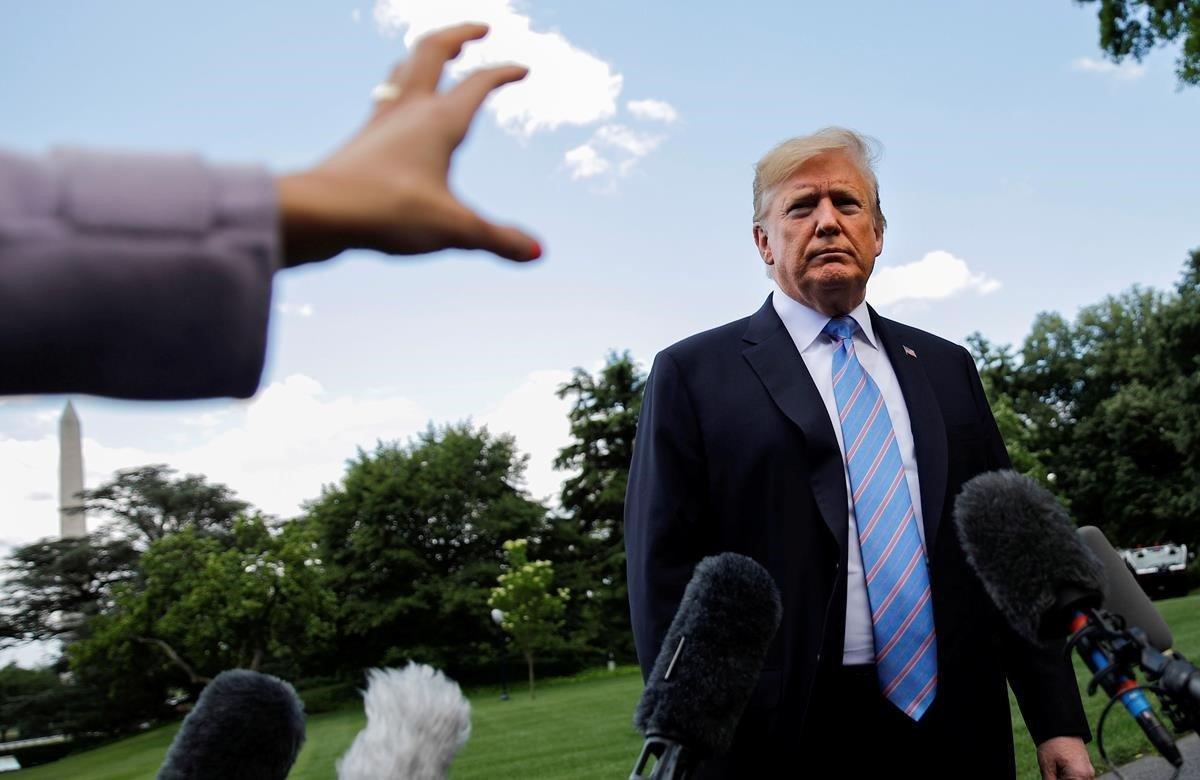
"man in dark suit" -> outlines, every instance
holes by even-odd
[[[782,143],[757,164],[754,241],[778,288],[754,315],[675,343],[657,356],[648,381],[630,474],[625,520],[631,612],[640,662],[648,674],[695,564],[704,556],[730,550],[754,557],[770,571],[782,591],[783,619],[730,755],[707,763],[704,776],[790,776],[818,770],[824,776],[1012,777],[1015,773],[1006,680],[1015,691],[1046,778],[1093,778],[1084,741],[1090,737],[1071,666],[1060,651],[1026,645],[1004,625],[966,563],[950,519],[955,498],[965,480],[1010,464],[970,355],[955,344],[880,316],[865,303],[865,286],[883,246],[884,225],[867,140],[850,131],[833,128]]]

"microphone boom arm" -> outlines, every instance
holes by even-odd
[[[1183,758],[1171,734],[1154,711],[1134,676],[1134,667],[1142,667],[1151,680],[1160,679],[1171,663],[1149,643],[1144,632],[1135,627],[1126,630],[1123,618],[1100,608],[1087,608],[1076,613],[1072,628],[1074,632],[1066,644],[1066,653],[1076,650],[1094,675],[1087,685],[1088,695],[1094,695],[1099,686],[1113,701],[1120,700],[1158,752],[1176,768],[1182,766]],[[1196,711],[1200,698],[1192,699],[1190,707],[1183,707],[1168,690],[1158,696],[1177,731],[1193,727],[1187,725],[1196,721],[1186,713]],[[1182,691],[1174,680],[1183,680],[1184,687],[1193,681],[1200,688],[1200,673],[1184,659],[1180,659],[1187,668],[1178,666],[1172,668],[1172,685]],[[1103,755],[1102,722],[1097,726],[1099,746]],[[1187,667],[1195,675],[1189,677]]]

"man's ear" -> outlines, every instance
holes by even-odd
[[[875,257],[878,258],[882,253],[884,242],[884,234],[882,228],[876,223],[874,228],[875,238]]]
[[[753,226],[753,236],[755,244],[765,264],[770,265],[774,265],[774,260],[767,233],[757,221]]]

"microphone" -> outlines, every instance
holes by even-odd
[[[1171,650],[1173,637],[1167,624],[1138,583],[1127,565],[1099,529],[1093,526],[1079,528],[1078,535],[1082,543],[1095,554],[1104,566],[1108,587],[1104,605],[1106,610],[1120,617],[1135,643],[1124,652],[1169,694],[1184,700],[1183,712],[1171,713],[1173,718],[1186,723],[1180,730],[1193,729],[1200,725],[1200,671],[1183,656]]]
[[[426,665],[410,663],[403,669],[372,669],[368,671],[368,687],[364,694],[367,725],[360,731],[349,749],[337,762],[338,780],[388,780],[406,778],[417,780],[439,780],[447,777],[452,760],[470,736],[470,705],[455,682],[445,677],[442,672]]]
[[[1108,611],[1123,618],[1127,626],[1137,627],[1144,631],[1150,644],[1161,652],[1173,647],[1173,637],[1167,624],[1138,583],[1127,565],[1098,528],[1094,526],[1086,526],[1078,529],[1078,537],[1085,547],[1091,551],[1102,565],[1107,586],[1103,606]]]
[[[634,725],[647,739],[630,778],[641,778],[652,756],[655,760],[652,778],[680,780],[689,776],[700,760],[728,752],[741,716],[756,686],[770,644],[780,624],[782,609],[778,588],[769,573],[754,560],[733,552],[701,559],[688,584],[635,711]]]
[[[1070,622],[1077,610],[1100,606],[1104,591],[1104,570],[1097,558],[1079,543],[1072,521],[1054,496],[1029,478],[1012,471],[995,471],[976,476],[964,485],[954,507],[954,522],[968,563],[978,575],[988,595],[1014,630],[1032,643],[1069,634]]]
[[[1112,634],[1108,616],[1097,613],[1105,594],[1105,567],[1080,539],[1066,511],[1050,493],[1029,478],[1012,471],[994,471],[977,476],[965,484],[954,506],[954,520],[967,561],[979,576],[989,596],[1016,632],[1032,642],[1073,634],[1071,642],[1094,675],[1090,693],[1098,683],[1111,698],[1118,698],[1158,751],[1177,768],[1183,759],[1171,736],[1128,671],[1118,661],[1114,647],[1105,639]]]
[[[158,780],[200,780],[210,778],[229,780],[285,780],[305,738],[305,722],[302,704],[291,685],[275,677],[244,669],[223,671],[205,687],[193,709],[184,720],[170,747],[157,776]]]

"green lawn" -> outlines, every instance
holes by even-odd
[[[627,667],[611,674],[602,670],[540,685],[536,699],[530,700],[526,691],[518,690],[510,701],[500,702],[494,689],[471,695],[473,732],[471,738],[456,760],[451,776],[456,780],[479,778],[627,778],[642,743],[631,724],[632,712],[641,691],[641,679],[635,668]],[[9,775],[20,780],[128,780],[152,778],[178,726],[173,724],[50,764]],[[336,758],[344,752],[364,722],[360,706],[312,717],[308,719],[307,741],[290,777],[300,779],[333,778]],[[1174,632],[1177,648],[1193,659],[1200,659],[1200,594],[1156,603]],[[1119,706],[1109,717],[1105,740],[1110,756],[1122,764],[1148,749],[1139,729]],[[1013,716],[1019,779],[1039,779],[1033,747],[1014,704]],[[1105,701],[1099,694],[1084,701],[1093,730]],[[1082,690],[1090,676],[1077,659],[1076,668]],[[1093,741],[1091,748],[1094,764],[1103,770]]]
[[[482,778],[602,778],[627,777],[641,747],[641,739],[632,726],[632,712],[642,688],[640,673],[633,667],[624,667],[611,674],[605,670],[539,684],[536,698],[530,701],[527,690],[517,689],[510,700],[502,703],[494,689],[472,695],[472,736],[456,759],[451,776],[456,780]],[[21,780],[140,780],[154,775],[179,724],[172,724],[40,767],[23,770],[8,776]],[[346,750],[365,720],[360,705],[341,711],[308,717],[307,740],[289,777],[300,780],[333,778],[336,758]]]

